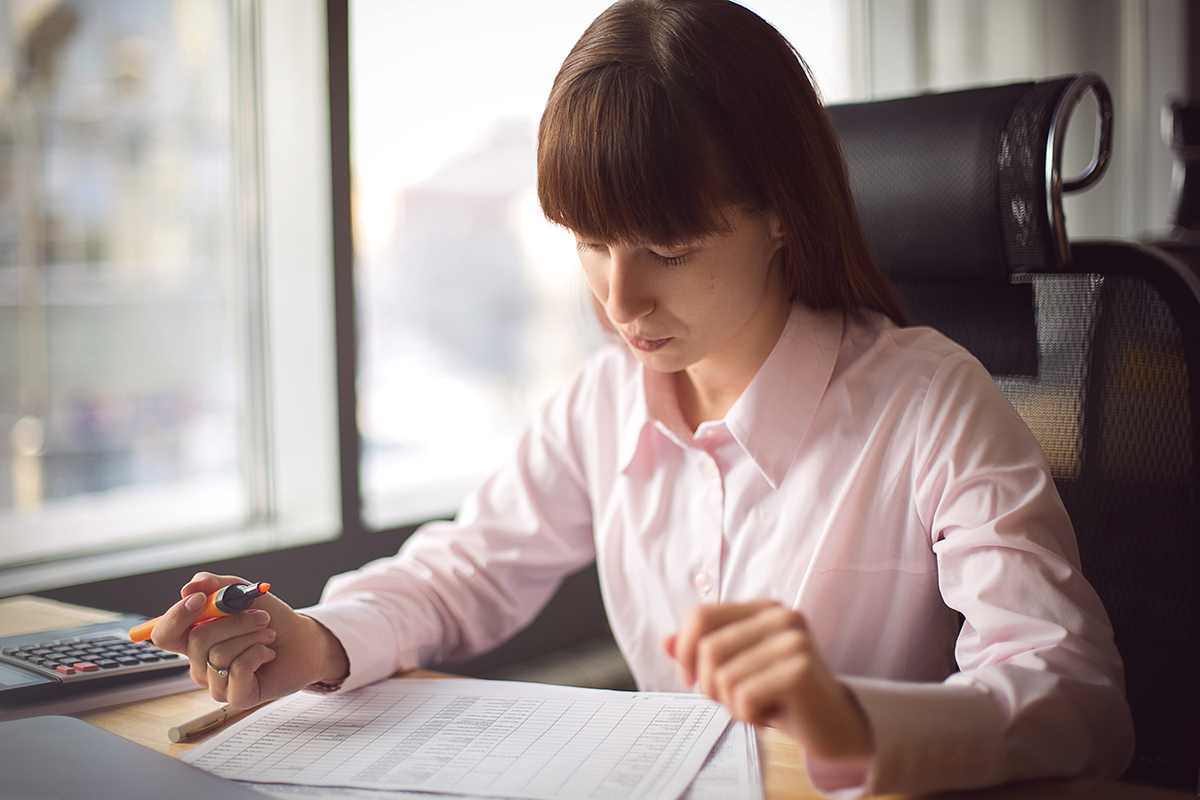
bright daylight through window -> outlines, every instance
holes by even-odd
[[[0,434],[6,439],[0,466],[0,566],[99,551],[170,535],[235,524],[248,512],[240,447],[241,390],[234,313],[234,253],[239,246],[235,224],[231,19],[226,4],[199,2],[173,4],[144,0],[113,5],[99,2],[53,3],[0,2],[0,353]]]
[[[366,521],[381,528],[454,512],[465,491],[504,460],[533,409],[570,378],[601,339],[593,321],[571,235],[545,222],[534,195],[536,127],[554,77],[575,38],[612,0],[429,3],[355,0],[351,4],[352,159],[354,168],[356,273],[359,321],[358,419],[363,441],[362,488]],[[846,96],[846,37],[840,3],[770,1],[752,4],[794,41],[812,68],[828,100]]]

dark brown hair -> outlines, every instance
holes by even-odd
[[[776,211],[785,243],[783,265],[791,299],[817,309],[876,310],[904,325],[905,315],[890,286],[873,259],[860,227],[837,137],[799,55],[774,27],[747,9],[727,0],[621,0],[601,14],[583,34],[558,73],[541,121],[538,146],[538,196],[546,218],[590,239],[603,242],[673,244],[728,230],[725,208],[734,203],[752,212]]]

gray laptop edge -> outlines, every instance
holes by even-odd
[[[235,783],[223,779],[75,718],[60,716],[43,716],[0,722],[0,799],[9,800],[80,800],[84,798],[119,798],[127,800],[263,800],[263,795]]]

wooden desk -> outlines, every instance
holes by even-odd
[[[165,732],[171,726],[209,711],[217,705],[203,689],[183,694],[169,696],[78,715],[82,719],[138,743],[174,757],[178,757],[217,732],[208,732],[178,744],[170,743]],[[1123,784],[1080,779],[1067,781],[1042,781],[1009,785],[986,790],[935,795],[938,800],[1060,800],[1067,798],[1106,800],[1182,800],[1193,796],[1183,793]],[[776,730],[759,730],[759,741],[768,800],[817,800],[821,797],[808,780],[798,748],[790,739]],[[449,677],[438,673],[418,671],[407,674],[415,677]],[[919,800],[915,795],[887,795],[892,800]]]

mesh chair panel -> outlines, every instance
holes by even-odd
[[[1194,493],[1198,478],[1191,450],[1196,435],[1182,333],[1168,304],[1148,282],[1132,276],[1110,275],[1102,283],[1086,397],[1084,428],[1084,479],[1062,490],[1075,520],[1085,571],[1105,601],[1126,667],[1128,696],[1139,737],[1134,762],[1127,777],[1133,780],[1152,777],[1180,788],[1196,789],[1200,744],[1195,716],[1197,663],[1195,604],[1196,539],[1200,532]]]
[[[1012,277],[1013,282],[1033,291],[1036,335],[1036,368],[1032,374],[1019,376],[994,375],[997,383],[1039,440],[1050,464],[1055,480],[1060,482],[1079,477],[1082,457],[1082,405],[1087,356],[1098,294],[1098,278],[1086,275],[1025,275]],[[974,324],[990,330],[990,321],[978,321]],[[985,339],[984,331],[976,336]]]
[[[1189,365],[1195,365],[1195,336],[1183,330],[1178,313],[1152,282],[1133,274],[1026,275],[1015,279],[1034,283],[1040,367],[1037,377],[996,379],[1043,445],[1061,495],[1075,525],[1084,573],[1099,593],[1112,620],[1116,641],[1125,663],[1127,692],[1137,732],[1135,758],[1124,779],[1196,791],[1200,760],[1200,726],[1196,725],[1198,630],[1196,573],[1200,532],[1197,491],[1200,483],[1195,456],[1197,391]]]

